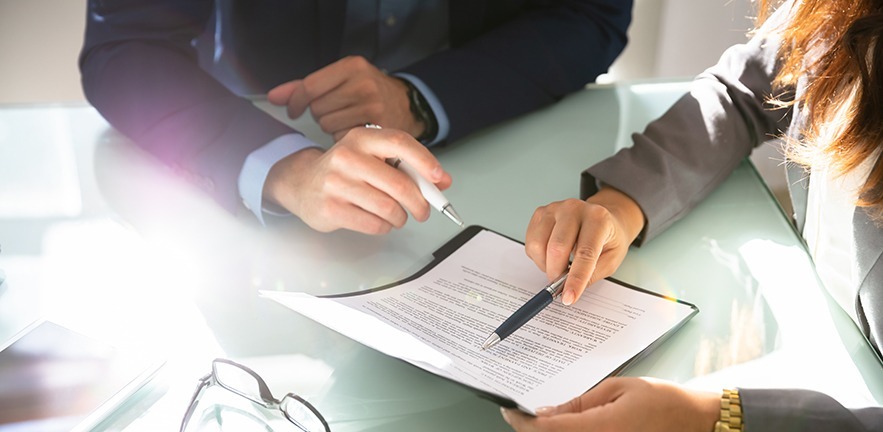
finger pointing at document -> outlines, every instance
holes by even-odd
[[[564,272],[570,263],[569,274],[561,297],[564,304],[569,305],[578,300],[588,285],[613,274],[624,258],[628,248],[643,228],[644,218],[639,206],[624,193],[609,187],[603,187],[600,191],[586,200],[571,199],[555,202],[537,209],[531,218],[525,238],[525,249],[527,254],[547,276],[551,280]]]

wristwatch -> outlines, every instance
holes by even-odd
[[[408,95],[410,111],[416,120],[424,124],[424,132],[418,137],[416,137],[417,140],[425,143],[435,138],[438,132],[438,124],[435,116],[428,102],[415,86],[407,80],[399,78],[405,83],[408,90]]]
[[[714,432],[742,432],[743,429],[741,403],[739,394],[737,389],[724,389],[721,398],[721,406],[720,419],[715,424]]]

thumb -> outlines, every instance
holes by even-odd
[[[622,395],[624,388],[630,380],[626,379],[622,379],[614,377],[606,379],[585,393],[569,401],[555,407],[548,407],[538,411],[538,415],[555,415],[569,413],[576,414],[587,410],[605,405],[614,401]]]
[[[294,80],[276,87],[268,92],[268,100],[272,103],[281,106],[287,105],[287,111],[289,118],[295,119],[303,115],[311,102],[307,94],[302,80]]]
[[[294,80],[279,85],[269,90],[267,94],[268,101],[273,104],[281,106],[288,104],[288,102],[296,88],[301,85],[299,80]]]

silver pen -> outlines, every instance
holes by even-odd
[[[399,158],[389,158],[385,161],[393,167],[398,169],[408,175],[417,185],[426,201],[434,208],[439,211],[459,226],[463,227],[464,223],[450,202],[433,183],[426,179],[416,171],[413,167],[403,160]],[[375,129],[383,129],[379,125],[368,123],[364,127]]]
[[[569,273],[569,268],[553,281],[547,285],[538,293],[518,309],[508,318],[493,332],[489,336],[482,345],[482,350],[488,349],[494,346],[520,328],[562,294],[565,282]]]

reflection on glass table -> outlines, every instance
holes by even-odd
[[[273,396],[264,380],[256,372],[245,366],[230,360],[218,358],[212,362],[212,372],[201,378],[181,424],[180,431],[184,432],[200,401],[201,397],[206,390],[214,385],[233,393],[267,410],[281,412],[286,421],[302,432],[330,432],[327,421],[311,403],[294,393],[288,393],[281,399],[277,399]],[[246,417],[259,424],[264,423],[269,430],[279,430],[269,426],[270,420],[266,415],[262,421],[258,416],[239,409],[231,410],[239,415],[233,416],[239,418]],[[217,423],[223,424],[222,412],[215,408]]]

